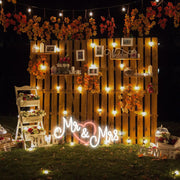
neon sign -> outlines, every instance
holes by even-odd
[[[98,127],[91,121],[86,122],[83,124],[78,123],[75,121],[73,121],[72,117],[69,118],[69,122],[64,116],[63,119],[63,127],[57,127],[55,128],[54,133],[55,138],[59,139],[63,137],[66,131],[66,129],[68,129],[72,132],[74,137],[83,144],[85,145],[89,145],[94,148],[98,146],[100,143],[101,138],[104,138],[105,140],[105,144],[109,144],[110,142],[114,142],[119,140],[118,134],[122,133],[115,129],[116,130],[111,131],[107,129],[109,128],[107,126],[103,129],[100,127],[96,128]],[[91,135],[90,132],[88,129],[89,126],[91,126],[93,130],[93,132]],[[79,133],[80,135],[79,137],[76,133]]]

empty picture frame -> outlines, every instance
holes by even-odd
[[[56,51],[56,46],[54,45],[46,45],[45,48],[45,52],[48,53],[55,53]]]
[[[98,45],[99,46],[95,46],[95,57],[103,57],[104,55],[104,46]]]
[[[122,38],[121,41],[121,46],[133,46],[133,38]]]
[[[76,50],[76,61],[85,61],[85,50]]]

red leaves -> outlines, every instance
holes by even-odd
[[[165,18],[161,19],[160,19],[158,23],[162,29],[165,29],[167,21],[167,19]]]

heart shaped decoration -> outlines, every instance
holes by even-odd
[[[96,126],[93,122],[89,121],[91,122],[87,122],[83,124],[79,123],[78,124],[79,127],[82,127],[82,130],[88,126],[92,126],[93,128],[93,135],[95,135],[97,131]],[[75,133],[73,133],[74,137],[79,141],[84,144],[89,144],[89,141],[86,142],[85,140],[81,139],[81,137],[77,137],[79,136]]]

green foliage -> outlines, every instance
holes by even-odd
[[[1,179],[59,179],[66,179],[64,180],[73,179],[84,179],[82,180],[91,179],[136,179],[173,179],[172,170],[180,170],[180,160],[157,160],[150,157],[145,157],[139,158],[137,155],[139,146],[135,145],[131,146],[119,145],[105,146],[101,146],[95,149],[81,145],[69,146],[69,144],[65,144],[63,145],[58,145],[47,148],[39,148],[33,152],[28,152],[24,150],[19,150],[15,149],[10,152],[0,152],[0,171]],[[43,169],[47,169],[51,172],[47,175],[43,175],[42,172]]]

